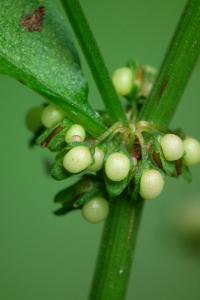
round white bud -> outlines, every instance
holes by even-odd
[[[47,128],[50,128],[54,126],[58,123],[64,119],[65,115],[65,113],[63,111],[56,107],[52,105],[49,105],[45,107],[42,112],[41,119],[42,124]]]
[[[92,162],[92,156],[88,147],[84,146],[78,146],[73,148],[68,152],[66,154],[64,157],[63,164],[64,168],[71,173],[78,173],[86,169]]]
[[[181,139],[181,138],[174,134],[165,134],[160,140],[161,147],[166,160],[171,161],[175,161],[179,159],[183,156],[184,152],[184,149],[183,142]]]
[[[131,92],[133,86],[133,82],[134,78],[133,77],[133,73],[131,69],[127,67],[123,67],[118,69],[113,73],[112,77],[112,81],[116,91],[118,95],[122,96],[126,96],[127,95]]]
[[[200,145],[199,141],[193,138],[188,137],[183,141],[185,153],[184,160],[185,164],[188,166],[196,165],[196,164],[200,163]]]
[[[105,154],[104,154],[103,150],[98,147],[95,148],[94,157],[94,163],[90,166],[89,166],[88,170],[93,172],[97,172],[98,171],[102,168],[104,160],[104,158]]]
[[[140,184],[140,194],[143,199],[148,200],[153,199],[159,196],[163,189],[164,185],[164,180],[162,175],[159,171],[152,169],[144,171],[141,177]]]
[[[108,178],[113,181],[120,181],[126,178],[127,177],[130,170],[130,161],[128,157],[124,154],[120,152],[116,152],[109,155],[109,156],[106,161],[105,166],[105,172]]]
[[[85,140],[86,134],[85,130],[82,126],[78,124],[73,124],[75,125],[72,125],[66,133],[65,138],[66,143],[70,143],[75,142],[77,141],[82,142]]]
[[[94,223],[92,224],[103,222],[101,221],[105,220],[108,215],[109,211],[109,205],[108,201],[101,197],[94,197],[82,207],[82,215],[86,221],[90,222],[88,223]]]

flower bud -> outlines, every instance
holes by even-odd
[[[128,95],[131,91],[133,86],[133,82],[134,78],[133,77],[133,73],[131,69],[127,67],[123,67],[118,69],[113,73],[112,80],[112,81],[118,95],[123,96],[124,96]]]
[[[120,181],[124,179],[128,176],[130,169],[130,161],[128,157],[124,154],[120,152],[116,152],[109,155],[109,156],[106,161],[105,166],[105,172],[108,178],[113,181]]]
[[[184,153],[184,149],[183,142],[181,139],[181,138],[174,134],[167,134],[163,136],[160,141],[161,147],[163,151],[164,157],[165,155],[166,160],[170,161],[174,161],[178,160],[182,157]]]
[[[200,145],[199,141],[193,138],[188,137],[183,141],[185,153],[184,160],[185,164],[188,166],[196,165],[196,164],[200,163]]]
[[[105,157],[103,150],[102,150],[98,147],[95,148],[94,159],[94,163],[90,166],[89,166],[88,170],[93,172],[97,172],[98,171],[102,168],[104,160],[104,155]]]
[[[85,130],[82,126],[78,124],[75,124],[71,126],[67,132],[65,136],[65,139],[66,143],[70,143],[78,141],[79,142],[83,142],[85,139],[86,135]]]
[[[65,115],[65,113],[63,111],[56,107],[52,105],[49,105],[45,107],[42,112],[41,119],[42,124],[47,128],[50,128],[54,126],[58,123],[64,119]]]
[[[88,147],[84,146],[79,146],[72,148],[69,152],[68,151],[64,157],[63,164],[63,165],[66,170],[71,173],[78,173],[86,169],[92,162],[92,156]]]
[[[83,206],[82,211],[82,215],[86,221],[87,221],[94,224],[99,223],[106,219],[107,215],[108,217],[109,209],[109,205],[108,201],[101,197],[95,197],[92,199]]]
[[[26,120],[25,120],[27,128],[32,132],[36,132],[42,125],[41,120],[41,116],[43,109],[40,105],[39,107],[34,107],[29,110],[26,116]]]
[[[148,200],[153,199],[159,196],[163,189],[164,185],[164,180],[162,175],[159,171],[152,169],[144,171],[141,177],[140,184],[140,194],[143,199]]]

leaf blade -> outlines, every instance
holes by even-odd
[[[47,0],[41,1],[37,0],[29,1],[21,0],[17,1],[9,0],[2,0],[0,6],[0,72],[15,78],[63,109],[73,121],[82,123],[92,135],[96,135],[101,133],[106,129],[99,116],[87,102],[88,90],[88,85],[80,66],[78,55],[69,35],[66,26],[65,21],[55,4]],[[44,9],[44,14],[41,20],[41,30],[29,31],[22,21],[29,16],[34,16],[41,6],[41,2]]]

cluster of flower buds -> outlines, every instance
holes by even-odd
[[[33,110],[35,115],[36,111],[41,115],[40,119],[43,126],[34,142],[39,145],[57,153],[51,171],[51,176],[57,180],[66,180],[66,188],[55,196],[55,202],[60,203],[61,207],[56,212],[57,215],[62,215],[74,210],[81,208],[82,216],[88,221],[92,223],[98,223],[106,218],[109,212],[109,200],[113,197],[117,196],[123,193],[128,195],[137,201],[153,199],[159,196],[163,189],[165,175],[176,177],[181,175],[190,180],[189,166],[194,165],[200,162],[200,143],[195,139],[186,136],[182,133],[169,131],[164,133],[153,125],[145,121],[140,121],[135,123],[130,122],[128,127],[124,127],[121,123],[116,123],[109,128],[104,134],[96,139],[92,138],[80,124],[75,124],[70,120],[66,116],[61,110],[51,105],[47,105],[42,109]],[[121,95],[130,92],[131,88],[123,87],[121,82]],[[120,76],[120,70],[115,72],[113,81],[116,83]],[[129,75],[130,70],[126,69],[122,71],[124,78]],[[125,83],[127,78],[122,80]]]
[[[113,73],[112,77],[112,81],[118,95],[121,96],[125,97],[127,100],[132,101],[142,98],[147,98],[149,95],[151,91],[157,74],[157,70],[153,67],[148,65],[141,65],[133,61],[130,61],[127,65],[127,66],[116,69]]]

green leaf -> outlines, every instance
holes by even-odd
[[[105,128],[99,116],[91,107],[87,102],[88,90],[88,86],[81,69],[79,59],[66,27],[66,21],[62,16],[57,6],[54,1],[42,0],[34,0],[30,1],[24,0],[1,0],[0,11],[0,73],[13,77],[45,97],[51,102],[63,109],[72,120],[81,123],[92,135],[97,135],[103,132]]]
[[[169,176],[173,176],[172,177],[176,176],[176,167],[175,162],[171,162],[166,160],[162,152],[160,152],[160,157],[162,165],[162,168],[165,173]]]
[[[182,170],[182,175],[185,180],[189,183],[191,183],[192,179],[192,175],[190,170],[187,166],[183,165]]]
[[[144,170],[149,169],[150,164],[147,156],[145,159],[140,161],[136,166],[134,172],[133,180],[131,182],[129,188],[129,192],[131,196],[132,200],[137,199],[138,193],[139,195],[140,186],[140,182],[142,174]]]
[[[112,181],[106,177],[105,178],[105,182],[106,188],[110,196],[113,197],[120,195],[125,189],[127,186],[129,182],[129,177],[127,177],[123,180],[119,182],[116,182]]]
[[[54,212],[55,215],[60,216],[66,215],[68,213],[74,211],[72,210],[76,210],[77,209],[73,207],[73,203],[71,202],[68,203],[64,206],[61,207],[55,211]]]
[[[73,181],[72,179],[72,185],[59,192],[54,198],[54,202],[59,203],[61,203],[61,208],[60,208],[54,212],[57,215],[64,215],[71,211],[80,207],[94,196],[99,193],[100,193],[100,188],[99,184],[93,181],[93,178],[87,176],[85,177],[81,177],[79,176],[79,180]],[[78,180],[78,176],[70,176],[72,177],[76,177]]]
[[[86,202],[90,201],[90,199],[97,195],[102,194],[102,188],[100,184],[98,183],[94,184],[92,184],[94,185],[90,187],[90,189],[86,192],[74,202],[73,206],[76,208],[78,207],[82,207]]]
[[[67,188],[64,189],[57,194],[54,199],[54,202],[64,204],[64,203],[77,198],[77,196],[79,196],[93,189],[96,185],[92,177],[81,175],[73,175],[68,178],[68,182],[71,181],[71,183],[70,185],[68,184]]]
[[[176,162],[167,161],[164,156],[161,146],[157,137],[156,134],[154,135],[152,135],[152,142],[151,142],[153,149],[152,154],[152,158],[151,156],[152,161],[157,167],[162,169],[167,175],[173,177],[177,177]]]
[[[63,161],[64,157],[67,152],[67,149],[65,149],[59,153],[56,157],[51,170],[51,176],[56,180],[63,180],[71,175],[69,172],[67,172],[63,166]]]
[[[65,189],[61,191],[55,196],[54,201],[54,202],[59,203],[61,203],[63,205],[68,204],[66,203],[70,202],[76,198],[79,193],[79,191],[78,191],[76,186],[73,185],[73,186],[65,188]]]
[[[45,129],[45,128],[46,127],[42,126],[34,133],[33,134],[33,135],[30,140],[29,142],[29,146],[32,147],[36,145],[37,144],[37,140],[42,133],[43,135],[43,133]]]

